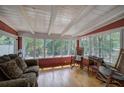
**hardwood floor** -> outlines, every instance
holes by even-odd
[[[41,87],[101,87],[105,85],[100,81],[97,79],[96,79],[95,75],[91,74],[93,73],[87,73],[89,72],[85,69],[83,70],[79,69],[81,68],[75,67],[72,69],[69,67],[63,67],[65,68],[61,68],[46,70],[40,70],[40,74],[38,78],[38,86]]]

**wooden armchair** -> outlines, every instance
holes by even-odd
[[[76,53],[77,52],[75,56],[72,57],[72,65],[73,63],[72,68],[76,65],[74,64],[79,64],[81,69],[82,67],[83,69],[83,63],[82,65],[83,59],[83,48],[79,47],[76,49]]]
[[[103,58],[98,57],[94,56],[88,56],[89,66],[89,68],[87,68],[92,70],[90,71],[94,73],[94,71],[96,75],[99,67],[100,66],[102,66],[100,65],[104,63]],[[89,71],[89,70],[88,69],[88,71]]]
[[[104,79],[105,83],[106,81],[106,86],[110,86],[108,85],[113,84],[119,86],[124,86],[124,49],[121,49],[119,55],[118,60],[117,58],[117,62],[115,66],[116,67],[112,67],[108,65],[104,64],[104,65],[99,67],[99,73],[97,74],[101,75],[101,78]]]
[[[83,67],[82,61],[83,63],[83,57],[79,57],[81,58],[80,61],[76,60],[76,56],[72,56],[74,57],[71,57],[71,68],[73,68],[76,64],[80,65],[80,68],[84,68]]]

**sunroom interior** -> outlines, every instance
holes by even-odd
[[[119,83],[124,81],[124,74],[122,70],[122,66],[121,70],[116,67],[119,57],[124,66],[123,58],[122,60],[119,56],[120,52],[124,47],[124,5],[1,5],[0,7],[0,86],[9,87],[13,86],[18,87],[24,86],[25,87],[29,86],[48,87],[100,87],[109,86],[122,86],[124,85]],[[26,62],[26,60],[31,61],[27,65],[31,62],[31,66],[35,67],[31,60],[35,60],[34,62],[36,63],[38,71],[34,70],[21,69],[19,66],[11,64],[17,63],[15,59],[11,59],[11,55],[17,55],[22,60],[19,62]],[[103,75],[103,77],[99,75],[101,68],[104,64],[104,66],[108,65],[112,68],[116,69],[116,71],[112,69],[110,71],[113,73]],[[119,73],[123,78],[115,78],[113,74],[114,71]],[[10,73],[6,70],[8,69],[14,73]],[[76,51],[81,50],[81,54]],[[29,76],[25,76],[28,72]],[[4,75],[4,80],[1,75]],[[12,66],[14,67],[10,67],[10,63]],[[108,67],[104,70],[109,69]],[[79,59],[77,62],[77,57]],[[117,83],[113,82],[116,81]]]

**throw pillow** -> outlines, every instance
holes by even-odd
[[[17,57],[15,60],[17,64],[23,71],[27,68],[27,64],[25,62],[21,57]]]
[[[0,57],[0,63],[6,62],[11,60],[9,56],[8,55],[4,55]]]
[[[12,59],[14,59],[19,56],[16,54],[10,54],[8,56]]]
[[[15,79],[19,77],[23,74],[23,72],[18,66],[15,61],[16,60],[13,60],[3,63],[0,64],[0,68],[1,70],[8,79]]]

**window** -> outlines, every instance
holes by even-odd
[[[69,40],[62,40],[62,55],[68,55],[69,53],[69,48],[68,50],[69,46],[68,48],[69,42]]]
[[[89,46],[90,42],[89,39],[90,41],[89,37],[84,37],[81,42],[84,42],[81,44],[84,44],[80,46],[83,47],[84,47],[84,56],[88,56],[90,53],[89,49],[90,51],[90,44]]]
[[[42,39],[35,39],[35,57],[38,58],[44,58],[44,40]]]
[[[16,39],[5,35],[0,34],[0,56],[7,54],[15,53],[15,47]]]
[[[69,54],[71,55],[75,55],[76,45],[76,41],[74,40],[70,40],[69,43]]]
[[[110,52],[111,46],[110,48],[111,43],[110,38],[110,34],[104,34],[102,37],[102,56],[104,59],[104,61],[109,62],[110,62],[111,56],[111,50]]]
[[[94,39],[94,44],[93,42],[94,46],[93,44],[94,48],[94,55],[98,56],[98,58],[100,54],[99,51],[99,42],[100,38],[98,36],[94,36],[93,41]]]
[[[28,59],[33,58],[35,57],[34,44],[34,39],[29,37],[25,37],[24,40],[24,57]]]
[[[44,40],[42,39],[36,39],[29,37],[24,37],[24,57],[28,59],[35,58],[33,57],[38,58],[43,58],[44,56]]]
[[[83,48],[84,46],[84,54],[85,56],[92,55],[93,55],[104,58],[104,61],[107,62],[114,64],[115,64],[116,60],[117,60],[120,49],[120,32],[112,32],[110,33],[98,34],[90,36],[89,36],[82,38],[81,43],[80,43]]]
[[[114,63],[114,65],[117,60],[118,56],[118,55],[120,51],[120,33],[118,32],[114,32],[116,33],[111,33],[111,63]]]
[[[38,39],[34,38],[36,39],[29,37],[24,37],[24,51],[23,53],[25,58],[29,59],[32,58],[42,58],[46,57],[45,58],[49,57],[60,56],[65,56],[70,54],[71,55],[75,54],[75,40],[64,40],[66,39],[62,40],[58,39],[59,40],[45,39]]]
[[[62,40],[55,40],[54,43],[54,56],[61,56],[62,52],[62,47],[61,47],[63,44]]]
[[[45,57],[53,57],[53,50],[54,46],[53,48],[54,41],[49,39],[46,39],[45,42]]]

